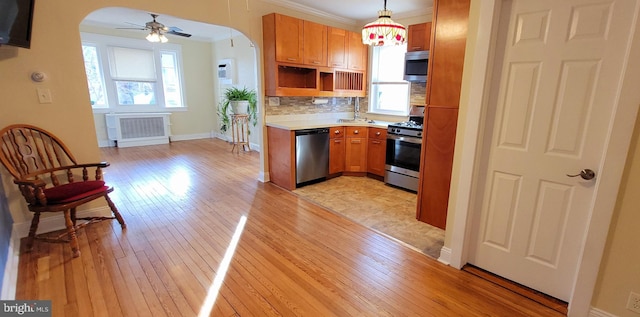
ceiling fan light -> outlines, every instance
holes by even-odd
[[[391,20],[391,11],[386,9],[386,0],[385,1],[384,10],[378,11],[379,17],[376,21],[366,24],[362,30],[362,42],[367,45],[376,46],[401,45],[405,43],[406,39],[406,28],[402,25]]]
[[[160,34],[159,37],[159,39],[161,43],[165,43],[168,42],[168,38],[163,34]]]
[[[146,37],[146,38],[149,42],[156,43],[161,41],[160,37],[156,31],[154,30],[153,29]]]

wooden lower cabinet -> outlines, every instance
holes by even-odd
[[[345,141],[345,127],[333,127],[329,129],[330,138],[329,151],[329,175],[343,172],[345,169],[345,154],[346,150]]]
[[[345,172],[367,172],[367,141],[368,127],[346,127],[346,142],[345,165]]]
[[[296,189],[295,156],[295,131],[288,130],[271,127],[267,127],[268,143],[269,175],[270,181],[275,184],[286,189],[291,190]]]
[[[425,114],[426,136],[423,140],[420,186],[418,192],[418,206],[417,219],[439,228],[445,229],[451,179],[458,112],[458,108],[428,107]]]
[[[368,173],[384,177],[386,149],[386,129],[380,128],[370,128],[365,126],[351,127],[329,127],[329,173],[332,177],[337,176],[344,172],[350,172],[357,176],[364,176]],[[268,143],[269,175],[270,181],[279,186],[289,190],[295,190],[296,183],[295,131],[267,126],[267,133]]]
[[[384,177],[385,169],[386,147],[386,142],[387,130],[379,128],[369,128],[368,137],[367,160],[367,172],[376,175]]]

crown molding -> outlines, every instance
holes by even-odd
[[[357,25],[358,21],[338,16],[313,8],[288,0],[262,0],[262,1],[285,7],[291,9],[305,13],[311,14],[319,17],[329,19],[338,22],[351,25]]]
[[[392,13],[392,19],[406,19],[414,17],[423,16],[432,16],[433,14],[433,7],[430,7],[426,8],[413,10],[410,12],[400,13],[396,14]]]
[[[359,25],[363,25],[376,19],[377,18],[376,11],[371,13],[375,14],[370,19],[362,20],[355,20],[339,16],[301,4],[295,2],[290,0],[263,0],[261,1],[270,3],[297,11],[317,16],[324,19],[328,19],[337,22],[355,26]],[[431,16],[433,13],[433,7],[425,7],[427,8],[422,8],[403,13],[392,13],[392,19],[407,19],[422,16]]]

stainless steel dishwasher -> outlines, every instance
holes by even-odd
[[[296,185],[298,186],[325,179],[328,175],[329,165],[329,128],[317,128],[315,129],[295,130],[296,144],[295,152],[296,154]]]

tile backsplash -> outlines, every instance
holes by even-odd
[[[270,116],[283,115],[296,115],[305,114],[328,113],[354,112],[355,102],[355,97],[338,97],[316,98],[319,99],[327,99],[327,104],[313,104],[314,97],[266,97],[265,99],[265,113]],[[424,105],[426,97],[426,87],[425,83],[411,83],[410,105]],[[366,112],[369,98],[365,97],[359,100],[361,107],[361,112]]]
[[[425,105],[426,101],[426,83],[422,82],[417,82],[413,83],[412,81],[411,85],[410,100],[410,104],[413,105]]]
[[[314,97],[266,97],[266,115],[287,115],[308,114],[323,113],[346,112],[354,112],[354,98],[342,97],[316,98],[319,99],[328,99],[328,104],[313,104]],[[272,105],[271,101],[279,100],[279,105]],[[361,98],[360,103],[362,104],[365,98]]]

